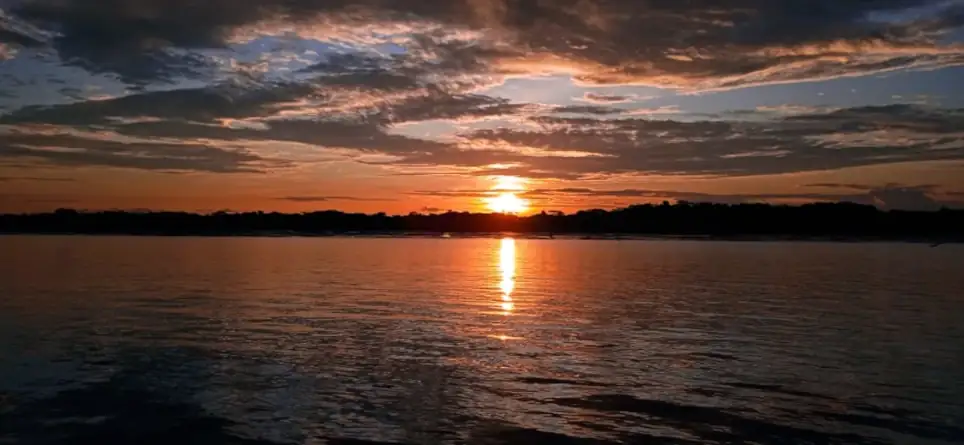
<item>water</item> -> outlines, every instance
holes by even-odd
[[[459,239],[28,237],[2,237],[0,251],[0,444],[189,444],[566,443],[952,443],[964,441],[964,246],[952,245],[711,242]]]

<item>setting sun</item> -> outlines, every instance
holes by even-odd
[[[521,213],[528,209],[528,201],[520,198],[515,193],[503,192],[496,196],[487,199],[487,204],[489,209],[495,212],[502,213]]]
[[[493,196],[485,198],[486,205],[491,211],[499,213],[509,213],[516,214],[525,212],[529,207],[529,201],[519,197],[516,193],[525,191],[525,179],[514,176],[498,176],[491,178],[495,181],[495,185],[491,188]]]

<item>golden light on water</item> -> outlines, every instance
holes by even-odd
[[[485,199],[487,205],[490,210],[499,213],[522,213],[529,209],[529,201],[519,197],[517,193],[525,190],[525,180],[521,178],[513,176],[500,176],[495,178],[496,184],[492,189],[499,193],[494,196]]]
[[[515,287],[516,257],[515,240],[511,238],[503,238],[500,243],[499,262],[499,266],[501,274],[500,288],[502,292],[502,297],[501,308],[506,316],[514,309],[514,303],[511,295]]]

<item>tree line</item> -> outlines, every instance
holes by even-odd
[[[459,233],[481,233],[504,232],[545,234],[605,234],[744,236],[919,238],[954,240],[964,240],[964,210],[943,209],[935,212],[883,211],[872,206],[849,203],[815,203],[796,206],[787,205],[695,203],[683,201],[677,203],[643,204],[608,210],[595,209],[566,214],[559,212],[545,212],[522,216],[508,214],[456,212],[399,215],[351,213],[332,210],[301,213],[253,212],[217,212],[206,214],[182,212],[82,211],[62,208],[50,213],[0,214],[0,233],[148,234],[155,235],[255,235],[278,234],[329,235],[352,233],[446,232]]]

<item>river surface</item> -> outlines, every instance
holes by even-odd
[[[964,442],[964,246],[870,243],[458,239],[292,238],[201,238],[42,236],[0,236],[0,444],[373,444],[390,443],[569,444],[644,443],[673,444],[736,443],[942,444]]]

